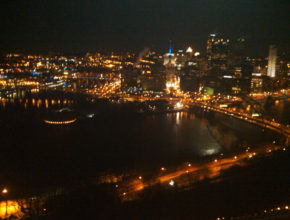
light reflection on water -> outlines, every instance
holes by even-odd
[[[26,109],[33,107],[31,108],[36,108],[38,109],[43,107],[47,109],[51,107],[51,106],[58,105],[60,106],[67,105],[69,106],[74,103],[74,101],[65,99],[64,100],[58,99],[37,99],[33,98],[31,99],[25,98],[27,99],[20,98],[16,99],[8,98],[1,98],[0,101],[0,108],[1,108],[5,109],[8,105],[19,104],[20,104]]]
[[[49,100],[45,99],[45,107],[48,108],[48,101]]]
[[[170,113],[166,114],[166,120],[171,121],[171,117],[175,119],[173,128],[174,128],[175,137],[172,141],[179,145],[178,148],[184,149],[188,149],[190,153],[194,153],[200,156],[207,156],[217,154],[222,150],[222,146],[218,143],[216,139],[209,130],[209,125],[207,120],[203,118],[201,119],[195,116],[195,114],[187,112],[179,112],[175,113]]]
[[[180,124],[180,112],[177,112],[176,117],[176,123],[179,124]]]
[[[192,113],[184,112],[179,112],[175,113],[169,113],[165,116],[155,115],[147,117],[150,124],[147,126],[144,125],[147,121],[140,120],[140,124],[136,128],[136,119],[132,123],[131,130],[139,129],[145,131],[136,133],[139,138],[147,134],[151,138],[155,133],[157,138],[147,145],[143,145],[153,148],[151,143],[154,143],[163,136],[169,139],[168,144],[165,149],[165,154],[157,159],[165,161],[168,160],[168,155],[170,151],[175,155],[179,154],[181,156],[188,155],[194,152],[201,156],[212,155],[221,152],[222,148],[209,131],[208,122],[206,119],[197,117]],[[163,182],[165,183],[174,178],[186,175],[192,175],[200,180],[204,179],[206,177],[212,178],[218,176],[221,170],[226,169],[238,163],[232,158],[221,160],[217,163],[207,165],[199,167],[185,168],[161,177],[156,182]],[[130,181],[126,187],[132,189],[132,191],[139,191],[146,187],[151,185],[151,183],[147,185],[139,179],[136,179],[131,182]],[[18,213],[18,204],[17,202],[12,205],[8,203],[9,210]],[[124,150],[125,159],[132,158],[130,154],[127,158],[125,154],[132,152],[133,147],[130,150],[122,149],[122,153]],[[117,183],[118,179],[117,177],[113,177],[106,181],[112,183]],[[151,156],[155,154],[156,151],[147,150],[147,154]],[[150,160],[146,160],[150,157],[146,157],[143,149],[142,155],[146,161],[153,162]],[[176,147],[169,148],[171,143],[175,143]],[[137,138],[136,147],[141,141]],[[133,136],[129,135],[128,140],[132,140]],[[177,134],[176,136],[172,135],[174,130]],[[51,101],[45,100],[48,104],[53,102]],[[182,182],[176,182],[176,184],[182,185]],[[139,151],[133,155],[138,156]],[[193,151],[187,151],[190,147]],[[114,152],[115,148],[112,148],[112,152]],[[127,193],[131,190],[126,189]],[[37,102],[41,102],[41,98]],[[120,137],[125,138],[121,134]],[[6,203],[5,205],[5,213],[6,211]],[[192,172],[197,171],[197,174]],[[165,122],[162,121],[166,118]],[[163,143],[161,140],[160,145]],[[162,122],[162,128],[160,124]],[[152,185],[155,183],[154,180]],[[118,126],[118,131],[120,130]]]

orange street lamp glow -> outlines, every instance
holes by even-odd
[[[8,193],[8,191],[5,187],[2,191],[3,195],[4,194]]]

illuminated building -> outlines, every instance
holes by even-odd
[[[276,67],[277,53],[277,49],[275,45],[270,45],[269,50],[268,65],[267,76],[271,77],[275,77],[276,75]]]
[[[251,92],[261,92],[263,87],[263,80],[261,76],[261,73],[252,73],[251,86]]]
[[[168,71],[166,74],[166,92],[168,93],[172,93],[176,92],[180,90],[180,78],[178,77],[177,76],[173,71]]]
[[[210,68],[216,68],[220,70],[226,70],[227,64],[227,60],[229,48],[229,40],[218,37],[217,34],[210,34],[207,41],[207,45],[206,50],[207,54],[207,58]]]
[[[172,49],[171,42],[170,40],[169,47],[169,51],[164,56],[164,60],[163,64],[166,68],[166,92],[169,93],[173,93],[180,90],[180,81],[179,76],[178,78],[175,71],[176,61],[177,59],[174,53],[172,53]]]
[[[186,49],[186,53],[192,53],[193,51],[191,47],[188,47],[187,51]]]
[[[239,67],[234,67],[234,74],[235,78],[241,78],[242,76],[242,68],[238,66]]]
[[[182,70],[180,69],[183,68],[185,64],[188,59],[188,54],[185,54],[183,50],[178,50],[177,54],[176,55],[176,66],[178,70]]]
[[[169,49],[168,53],[164,54],[164,60],[163,65],[167,68],[174,68],[176,63],[176,58],[174,53],[172,53],[172,51],[171,40],[169,44]]]

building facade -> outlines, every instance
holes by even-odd
[[[277,52],[277,47],[274,45],[270,45],[269,50],[268,65],[267,76],[271,77],[273,77],[271,78],[276,77],[276,68]]]

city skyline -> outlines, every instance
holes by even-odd
[[[0,163],[0,219],[138,219],[191,219],[198,220],[217,219],[290,219],[290,162],[290,63],[289,0],[125,0],[1,0],[0,5]]]

